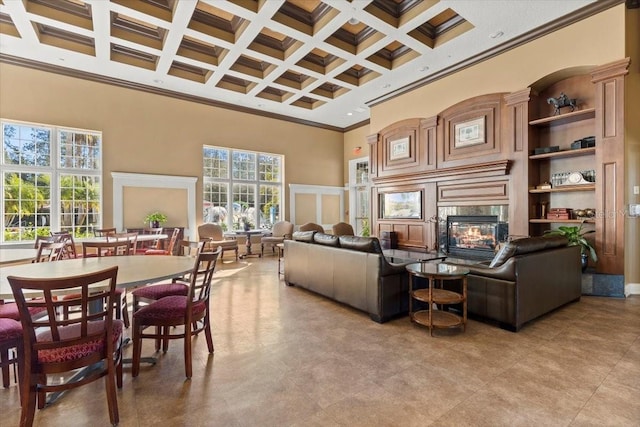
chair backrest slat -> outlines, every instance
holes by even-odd
[[[129,240],[120,241],[99,242],[87,241],[83,243],[83,257],[92,256],[102,257],[103,256],[130,255],[131,245]]]
[[[114,233],[107,236],[107,242],[129,242],[129,247],[126,251],[121,247],[116,255],[128,255],[134,253],[137,246],[137,242],[138,232],[128,232],[126,233]]]
[[[118,266],[99,271],[83,275],[50,279],[9,276],[8,278],[19,312],[25,334],[24,338],[25,354],[31,354],[32,363],[37,363],[37,351],[81,344],[106,338],[112,329],[114,305],[116,298],[115,289]],[[80,308],[77,315],[66,319],[62,318],[63,307],[70,305]],[[45,305],[47,316],[32,317],[29,310]],[[57,296],[70,293],[80,294],[80,298],[62,299]],[[110,338],[106,340],[104,355],[113,350]],[[94,328],[95,320],[104,320],[104,328]],[[70,336],[65,332],[72,329],[77,332]],[[31,298],[35,294],[40,294],[39,298]],[[29,298],[24,297],[25,291],[29,293]],[[37,340],[36,336],[47,338]],[[101,302],[95,305],[91,302]]]
[[[41,240],[39,244],[36,256],[33,260],[34,263],[45,262],[51,262],[60,260],[63,254],[66,244],[61,242],[52,242]]]
[[[188,301],[187,317],[191,316],[191,307],[194,303],[203,302],[208,305],[209,301],[211,282],[218,258],[222,252],[222,247],[218,247],[215,251],[211,252],[200,251],[197,258],[192,272],[190,278],[190,297]]]

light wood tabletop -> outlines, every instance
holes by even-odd
[[[143,285],[153,282],[167,279],[182,275],[192,270],[195,262],[195,258],[180,256],[143,255],[139,256],[116,256],[96,258],[82,258],[42,263],[15,265],[0,268],[0,298],[14,298],[7,277],[12,276],[35,278],[56,278],[74,276],[102,270],[114,266],[118,266],[117,286],[121,288],[129,288]]]
[[[31,248],[0,248],[0,265],[10,264],[17,263],[29,262],[36,257],[37,253],[37,249]]]

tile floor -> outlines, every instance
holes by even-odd
[[[218,272],[212,288],[212,309],[215,355],[208,355],[203,335],[195,339],[193,379],[185,382],[181,341],[173,341],[156,366],[143,367],[138,378],[132,379],[125,367],[124,387],[119,393],[120,426],[579,426],[640,426],[640,296],[626,299],[587,297],[527,325],[518,333],[508,332],[486,323],[470,320],[465,333],[443,331],[430,338],[426,329],[410,324],[407,317],[380,325],[370,320],[367,315],[295,287],[287,287],[277,275],[276,257],[237,262],[226,260]],[[102,380],[71,392],[36,414],[36,426],[96,426],[109,424]],[[0,426],[18,426],[19,416],[17,386],[0,390]],[[152,342],[142,353],[152,352]]]

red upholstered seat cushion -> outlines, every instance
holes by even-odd
[[[184,319],[186,310],[188,297],[179,295],[174,295],[162,298],[140,309],[133,314],[134,318],[141,320],[144,325],[146,320],[148,321],[155,319],[161,320],[178,319]],[[193,304],[193,315],[202,314],[205,310],[205,305],[204,301],[198,301]]]
[[[22,337],[22,328],[21,323],[13,319],[7,318],[0,318],[0,342],[12,340]]]
[[[0,318],[6,318],[13,319],[19,322],[20,318],[18,309],[17,304],[13,302],[10,303],[0,304]],[[43,312],[47,309],[44,307],[36,308],[38,307],[30,307],[29,310],[32,316]]]
[[[102,352],[105,344],[102,339],[96,340],[81,344],[61,347],[53,349],[38,351],[38,360],[44,363],[50,363],[67,361],[80,359],[93,353]],[[70,339],[79,336],[80,324],[74,324],[69,326],[59,328],[60,335],[61,339]],[[113,323],[112,338],[115,346],[123,333],[124,323],[120,320],[114,319]],[[96,321],[88,323],[88,329],[89,333],[97,332],[103,328],[104,321]],[[36,338],[38,342],[51,341],[51,334],[49,330],[38,334]]]
[[[135,296],[134,297],[154,300],[158,300],[168,296],[179,295],[186,296],[189,292],[189,286],[182,283],[167,283],[165,284],[152,285],[136,289],[131,293]]]
[[[160,249],[149,249],[142,253],[145,255],[171,255],[168,251]]]

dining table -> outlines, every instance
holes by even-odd
[[[31,261],[37,256],[37,248],[23,248],[2,247],[0,250],[0,266],[4,267],[9,264],[13,264],[26,263]],[[149,242],[159,240],[165,240],[169,238],[169,236],[165,234],[139,234],[137,237],[137,242]],[[92,242],[106,242],[108,238],[106,237],[89,237],[75,242],[78,245],[85,241]]]
[[[35,258],[37,254],[37,249],[31,248],[12,248],[9,247],[5,248],[0,248],[0,266],[4,266],[8,264],[22,263],[29,262]]]
[[[119,256],[80,258],[41,263],[13,265],[0,267],[0,299],[5,298],[13,299],[13,295],[7,277],[12,276],[48,279],[66,277],[95,272],[118,265],[116,286],[120,288],[131,288],[162,280],[168,279],[185,274],[193,269],[195,258],[186,256],[175,256],[166,255],[140,256]]]
[[[154,282],[181,276],[193,270],[196,258],[189,256],[153,255],[155,256],[119,256],[79,258],[40,263],[13,265],[5,267],[0,267],[0,299],[12,299],[13,295],[8,279],[11,276],[46,279],[67,277],[90,273],[106,269],[115,266],[119,267],[115,283],[118,288],[133,288]],[[56,400],[65,392],[56,392],[50,394],[47,400],[48,405]],[[71,380],[87,375],[92,369],[87,367],[75,374]],[[146,357],[142,360],[149,363],[155,363],[155,357]],[[25,290],[25,296],[37,297],[39,294],[31,294]],[[78,291],[70,288],[66,292],[71,293]],[[124,363],[131,361],[127,358]]]

